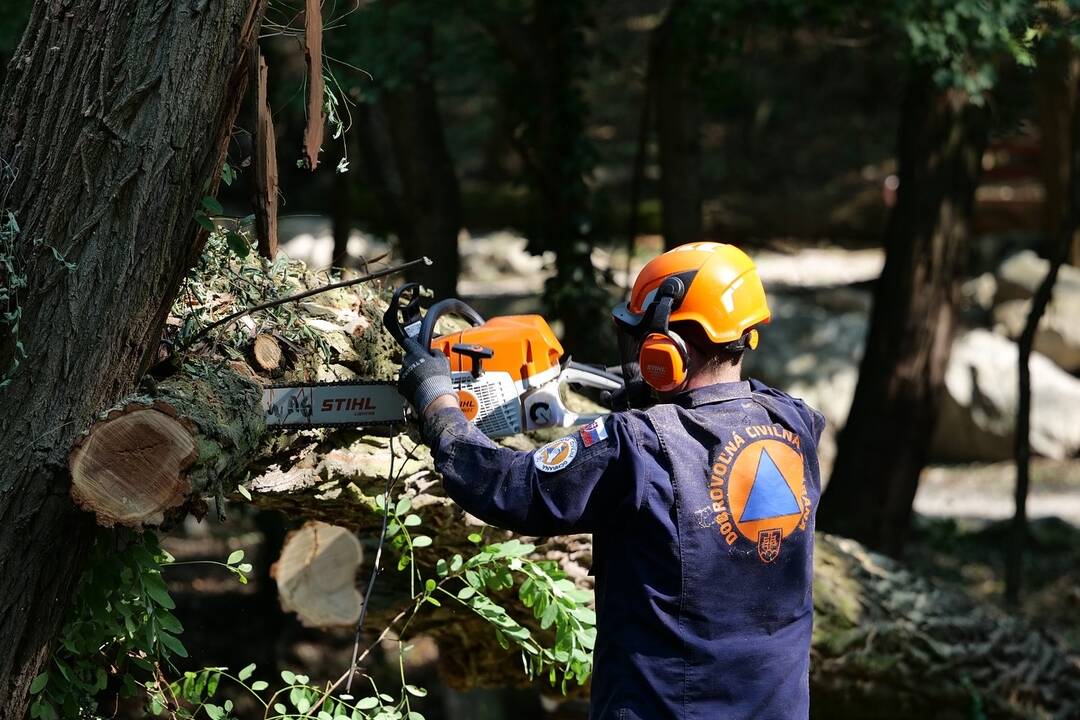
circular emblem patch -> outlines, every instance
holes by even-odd
[[[457,395],[461,412],[463,413],[467,420],[472,421],[477,415],[479,411],[479,402],[477,396],[472,392],[463,388],[457,391]]]
[[[571,463],[577,454],[578,448],[576,440],[571,436],[554,441],[536,450],[533,455],[534,464],[538,470],[545,472],[555,472],[564,468]]]
[[[803,457],[800,450],[798,436],[778,425],[746,427],[742,432],[735,432],[713,465],[710,486],[715,523],[728,545],[732,545],[741,537],[756,545],[759,557],[764,562],[772,562],[779,556],[783,540],[796,530],[806,530],[812,504],[805,486]]]

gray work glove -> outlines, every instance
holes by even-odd
[[[450,365],[446,356],[440,352],[434,352],[422,347],[415,339],[407,338],[402,342],[405,353],[399,374],[398,387],[400,394],[409,401],[418,413],[422,413],[432,401],[443,395],[453,394]]]

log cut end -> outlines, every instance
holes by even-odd
[[[287,537],[280,558],[270,571],[276,581],[283,610],[296,613],[304,626],[321,628],[354,625],[360,617],[362,597],[355,585],[355,577],[362,560],[362,550],[359,540],[346,528],[312,520]]]
[[[181,505],[192,490],[184,472],[199,457],[195,436],[187,422],[177,417],[169,406],[159,403],[154,405],[131,404],[112,412],[104,421],[96,423],[70,453],[71,495],[77,505],[95,514],[100,525],[111,527],[117,524],[135,528],[162,524],[166,510]]]
[[[282,351],[277,341],[272,336],[265,334],[259,334],[253,340],[251,353],[254,361],[259,368],[267,372],[275,370],[280,366],[282,359]]]

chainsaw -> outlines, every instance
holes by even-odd
[[[570,427],[595,420],[601,414],[572,412],[565,404],[563,390],[568,385],[577,385],[613,393],[623,387],[621,378],[602,369],[570,361],[546,320],[538,315],[501,316],[486,320],[460,299],[439,300],[421,315],[419,283],[408,283],[396,289],[382,324],[400,345],[407,337],[448,357],[460,410],[489,438],[499,438],[531,430],[555,427]],[[405,424],[409,406],[392,381],[351,381],[274,386],[264,389],[263,404],[267,426],[279,428],[300,428]],[[435,327],[440,319],[449,315],[458,315],[470,324],[469,328],[435,337]]]

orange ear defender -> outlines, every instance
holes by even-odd
[[[684,342],[677,334],[669,331],[668,333],[651,333],[643,340],[639,354],[639,364],[642,377],[648,385],[663,393],[676,390],[686,382],[689,358]]]

